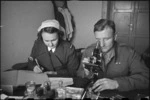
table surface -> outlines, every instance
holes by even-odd
[[[126,91],[122,92],[115,90],[106,90],[101,92],[100,95],[101,97],[105,97],[112,98],[110,97],[115,96],[117,95],[122,96],[129,99],[130,100],[136,100],[135,97],[136,99],[139,94],[140,97],[144,97],[148,96],[149,98],[149,89],[145,89],[147,90],[140,90]],[[88,79],[78,78],[73,78],[74,84],[71,86],[74,87],[86,88],[86,87],[89,82],[89,81]],[[24,95],[25,87],[26,86],[16,86],[18,87],[14,87],[13,94],[15,96],[22,96]]]
[[[117,95],[122,96],[129,99],[130,100],[135,100],[135,97],[136,99],[139,93],[140,97],[144,97],[143,98],[147,96],[149,96],[149,89],[145,89],[147,90],[138,90],[128,91],[122,92],[115,90],[106,90],[101,92],[100,95],[102,97],[106,98],[110,98]],[[24,86],[20,86],[18,87],[14,90],[14,91],[13,95],[16,96],[23,96],[24,95],[25,87]]]

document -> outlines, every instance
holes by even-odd
[[[51,83],[51,87],[52,89],[60,87],[59,86],[59,81],[63,81],[63,86],[66,86],[74,84],[73,83],[73,78],[69,78],[59,77],[49,77],[49,79]]]

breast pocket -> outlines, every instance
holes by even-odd
[[[108,75],[112,77],[117,77],[124,76],[128,75],[129,71],[128,65],[126,61],[124,61],[118,62],[120,61],[117,62],[113,64],[109,65],[107,72]]]

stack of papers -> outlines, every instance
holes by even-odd
[[[18,99],[22,100],[23,98],[23,96],[8,96],[5,94],[0,94],[0,100],[9,99]]]
[[[8,98],[8,96],[4,94],[0,94],[0,100],[3,100]]]
[[[8,96],[8,99],[13,99],[18,100],[18,99],[22,100],[23,98],[23,96]]]
[[[51,83],[51,88],[54,89],[59,87],[59,81],[62,81],[63,82],[63,86],[66,86],[74,84],[73,83],[73,78],[69,78],[57,77],[50,77],[49,79]]]

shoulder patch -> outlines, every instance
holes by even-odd
[[[124,50],[122,51],[130,52],[134,52],[134,48],[124,43],[120,43],[122,44],[119,44],[120,49]]]
[[[125,43],[120,43],[119,46],[127,46],[127,44]]]
[[[70,47],[71,48],[74,46],[71,44]]]

